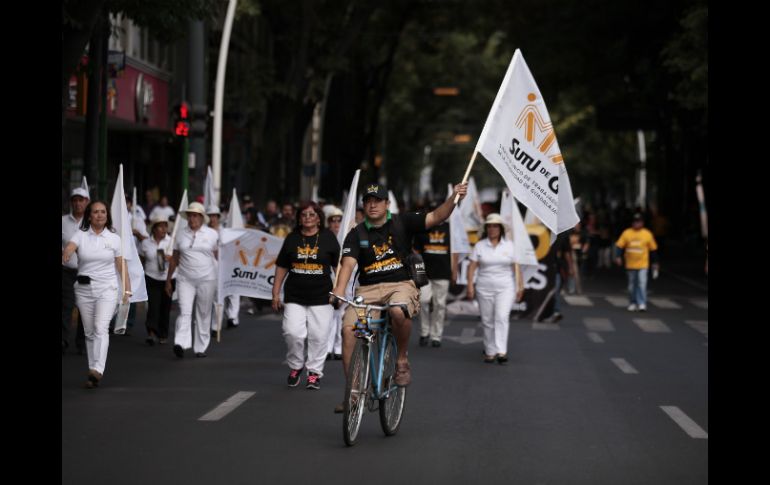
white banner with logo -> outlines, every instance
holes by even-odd
[[[517,49],[493,104],[477,144],[476,148],[495,168],[502,176],[514,197],[529,208],[553,233],[557,234],[572,228],[579,220],[573,204],[573,197],[567,171],[545,103],[534,79],[519,50]]]
[[[221,238],[221,245],[219,249],[219,272],[218,303],[223,303],[225,297],[231,295],[239,295],[271,300],[277,258],[284,240],[265,232],[253,229],[237,229],[223,228],[220,234]]]

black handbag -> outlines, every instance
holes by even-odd
[[[419,288],[426,286],[429,282],[424,261],[420,254],[412,253],[406,257],[406,261],[407,268],[415,285]]]

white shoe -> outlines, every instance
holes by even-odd
[[[642,312],[646,312],[647,309],[645,304],[640,304],[638,308],[638,311]]]
[[[636,312],[638,309],[637,305],[634,303],[633,303],[628,306],[627,310],[631,312]]]

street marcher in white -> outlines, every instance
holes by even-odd
[[[86,208],[80,228],[72,237],[62,252],[62,264],[67,263],[76,251],[78,258],[78,270],[77,281],[74,286],[77,305],[83,321],[89,369],[86,384],[87,388],[97,388],[105,371],[109,341],[108,324],[116,310],[118,302],[118,279],[122,274],[122,265],[121,240],[112,227],[112,218],[104,202],[93,200]],[[131,294],[130,279],[126,277],[126,288],[122,297],[125,304]]]
[[[77,255],[73,254],[67,263],[62,263],[62,351],[64,354],[69,346],[69,330],[75,303],[74,285],[76,281],[78,263]],[[62,251],[66,246],[71,238],[79,229],[87,205],[89,201],[89,192],[80,186],[72,190],[70,200],[71,212],[62,216]],[[78,315],[78,327],[76,337],[76,344],[79,354],[82,353],[85,339],[82,324],[82,319]]]
[[[483,238],[476,244],[470,257],[471,262],[468,271],[467,295],[471,300],[475,296],[479,304],[484,334],[483,338],[485,353],[484,362],[504,364],[508,361],[507,352],[510,314],[514,301],[520,301],[523,295],[524,287],[520,272],[514,270],[514,242],[505,239],[503,229],[504,221],[499,214],[494,213],[487,216]],[[474,280],[478,268],[478,275]]]
[[[297,213],[297,225],[285,240],[278,257],[272,293],[272,308],[277,312],[284,305],[283,333],[287,346],[287,362],[291,370],[287,380],[289,387],[297,387],[303,369],[307,368],[307,389],[319,389],[327,353],[329,335],[334,309],[329,303],[328,293],[332,290],[331,267],[338,262],[340,247],[335,235],[323,227],[323,212],[315,202],[304,202]],[[284,288],[284,303],[281,302],[280,293],[283,284]]]
[[[168,274],[168,268],[171,256],[166,255],[165,250],[171,242],[171,238],[168,234],[168,220],[166,216],[156,215],[155,219],[151,220],[150,230],[151,236],[143,240],[140,247],[139,254],[144,263],[145,281],[148,294],[148,302],[145,325],[147,332],[146,344],[152,345],[156,343],[165,344],[168,336],[171,303],[173,299],[164,291]],[[175,282],[172,275],[172,287]]]
[[[344,306],[340,306],[338,309],[334,310],[332,324],[328,342],[327,359],[342,360],[342,337],[341,333],[342,319],[345,310]],[[327,227],[336,237],[340,230],[342,221],[344,214],[342,210],[333,206],[327,210],[325,205],[324,212],[326,215]],[[345,297],[353,298],[352,292]]]
[[[178,232],[174,244],[174,252],[168,270],[166,285],[166,292],[170,297],[173,292],[171,276],[176,272],[179,313],[175,324],[174,352],[177,357],[183,358],[185,349],[193,348],[196,357],[206,357],[206,351],[210,342],[211,316],[217,280],[218,232],[203,224],[209,221],[202,204],[193,201],[180,216],[188,221],[187,227]],[[195,307],[195,331],[192,336],[192,319],[193,303]]]

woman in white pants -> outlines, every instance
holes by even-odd
[[[176,269],[176,288],[178,296],[179,314],[176,320],[173,352],[179,358],[184,357],[184,350],[192,347],[196,357],[206,357],[206,351],[210,342],[212,311],[217,281],[218,232],[204,225],[208,218],[202,204],[193,201],[180,216],[188,220],[188,226],[183,230],[178,232],[174,244],[174,252],[169,265],[166,283],[166,292],[170,297],[173,292],[171,278]],[[192,332],[192,319],[193,303],[195,307],[196,332]]]
[[[481,240],[476,244],[470,257],[467,292],[469,298],[476,298],[479,304],[484,335],[485,363],[507,363],[507,351],[510,315],[513,303],[520,300],[523,294],[523,284],[520,273],[515,271],[513,242],[505,239],[503,229],[503,219],[499,214],[493,213],[488,215],[485,221],[485,233]],[[474,276],[478,268],[478,274],[474,283]]]
[[[73,253],[77,252],[78,260],[78,276],[74,288],[77,306],[83,321],[89,369],[87,377],[86,388],[94,388],[98,386],[105,370],[109,341],[108,324],[115,312],[118,301],[118,278],[122,276],[122,263],[121,240],[113,228],[110,214],[105,203],[95,200],[87,205],[80,227],[63,250],[62,257],[63,264],[68,262]],[[131,294],[130,281],[126,277],[126,286],[123,296],[123,303],[127,302]]]
[[[287,381],[289,387],[298,386],[303,368],[307,368],[307,389],[319,389],[328,348],[328,338],[333,318],[333,309],[329,302],[329,293],[332,289],[331,268],[339,259],[340,246],[333,233],[323,228],[323,212],[315,202],[304,202],[297,213],[297,223],[294,230],[286,237],[276,262],[276,271],[272,292],[272,308],[277,312],[284,305],[283,324],[283,333],[287,346],[287,361],[290,371]],[[283,305],[279,294],[285,279]],[[307,340],[307,359],[305,356]]]
[[[334,310],[333,317],[333,323],[331,327],[328,341],[327,360],[331,359],[333,355],[334,360],[342,360],[341,349],[342,339],[341,334],[342,318],[346,305],[342,305],[338,309]],[[341,209],[333,206],[327,213],[327,228],[339,239],[339,233],[341,226],[342,219],[344,214]],[[344,295],[352,300],[352,291],[350,295]]]

